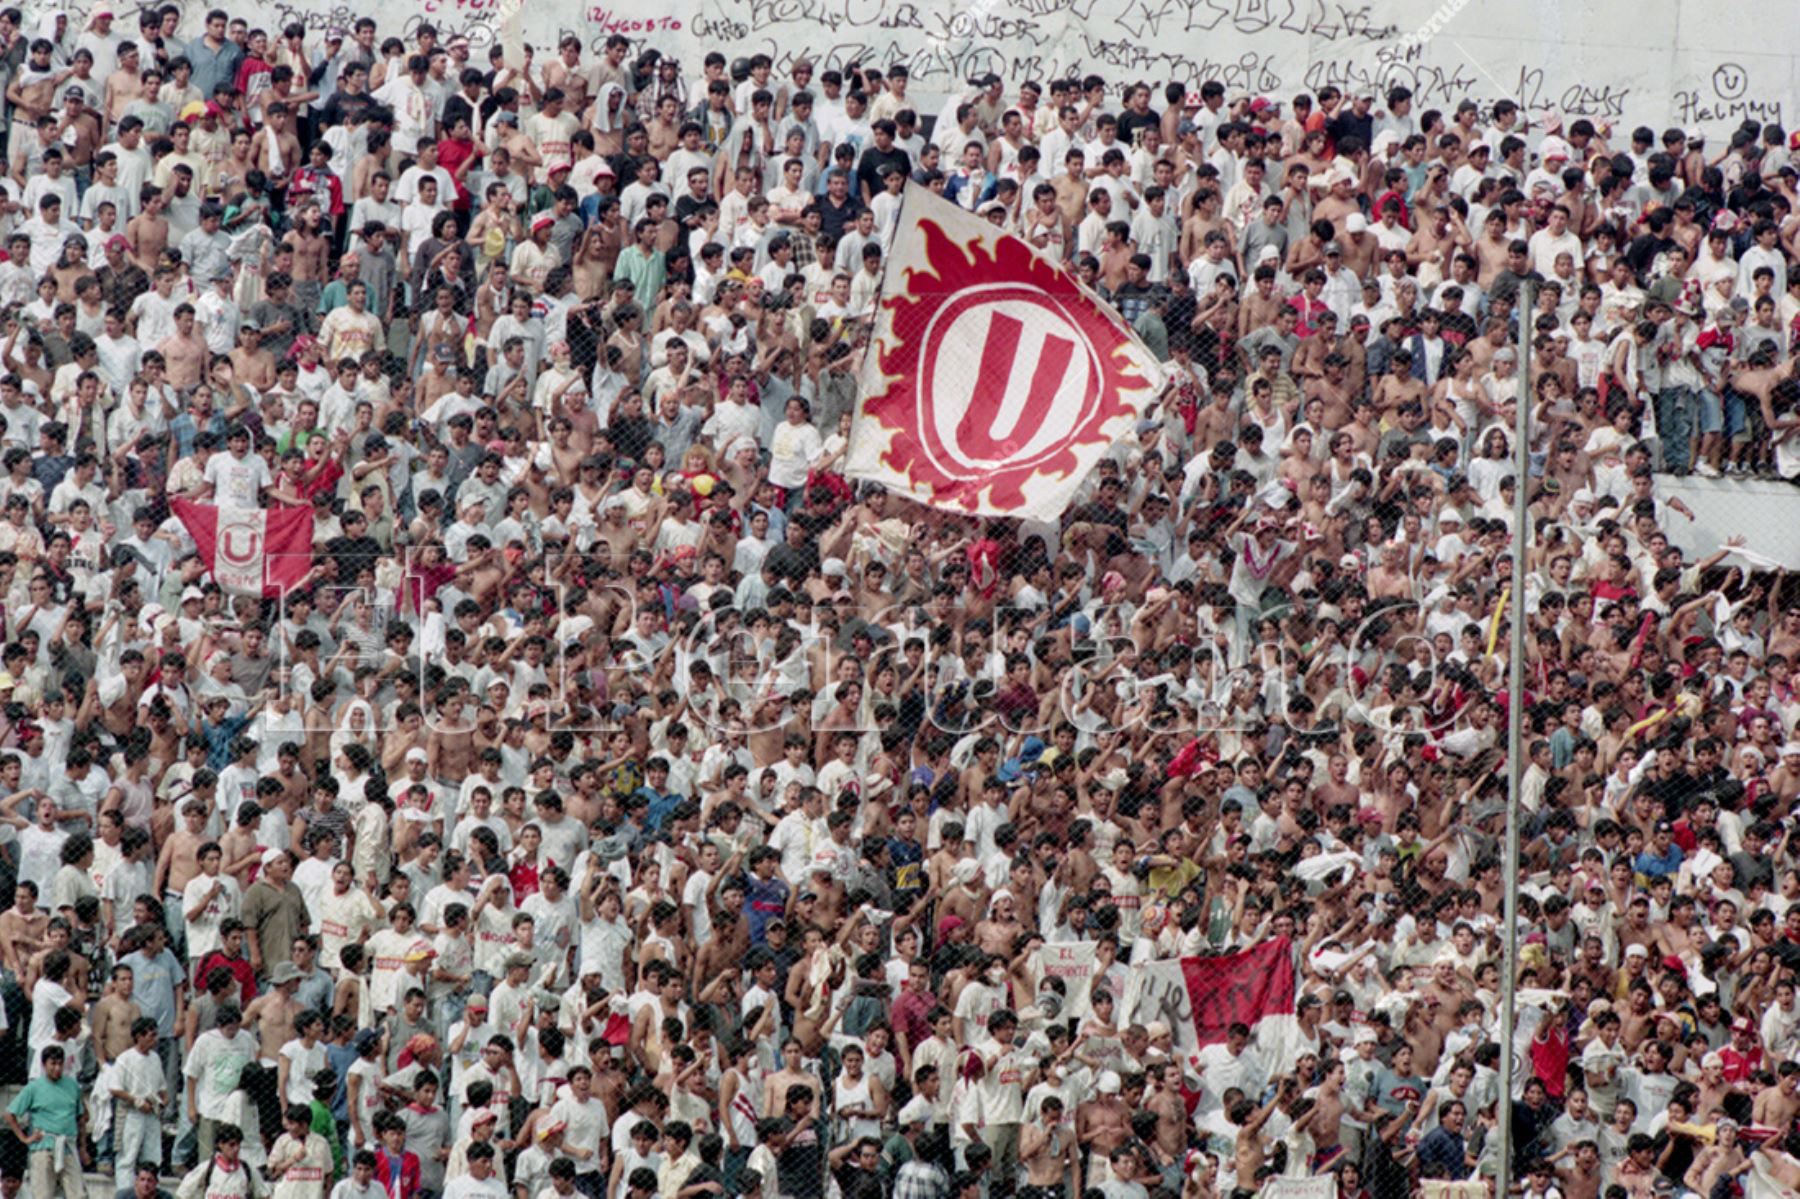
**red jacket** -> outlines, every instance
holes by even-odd
[[[412,1199],[417,1194],[420,1184],[420,1161],[416,1154],[410,1151],[403,1151],[398,1182],[392,1178],[391,1168],[392,1159],[385,1148],[376,1149],[375,1180],[381,1183],[390,1199]]]

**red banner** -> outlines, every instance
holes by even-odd
[[[1254,1032],[1260,1020],[1274,1016],[1292,1016],[1295,1012],[1296,982],[1291,943],[1287,938],[1276,938],[1236,954],[1217,957],[1190,957],[1180,959],[1180,967],[1186,985],[1196,1038],[1201,1046],[1225,1041],[1229,1025],[1241,1022]]]
[[[222,587],[234,593],[274,597],[299,584],[311,569],[313,518],[310,508],[250,509],[224,508],[177,499],[171,501],[171,508],[194,539],[203,562]]]

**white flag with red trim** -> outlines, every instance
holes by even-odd
[[[254,596],[278,596],[301,583],[312,567],[313,516],[310,508],[248,509],[208,505],[175,498],[170,507],[194,539],[198,553],[216,581],[227,591]]]
[[[1028,243],[909,182],[886,269],[846,456],[846,475],[875,482],[931,506],[978,514],[1053,518],[1067,509],[1083,479],[1115,441],[1130,431],[1162,388],[1161,365],[1111,309]]]

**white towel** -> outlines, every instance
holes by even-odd
[[[606,133],[622,127],[624,123],[624,114],[628,111],[622,100],[617,119],[609,102],[613,94],[624,96],[624,87],[614,82],[609,82],[603,85],[596,100],[592,121],[592,128],[595,132]]]
[[[268,174],[272,177],[278,177],[285,174],[285,164],[282,156],[279,137],[271,127],[265,127],[263,131],[268,145]]]

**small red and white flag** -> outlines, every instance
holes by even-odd
[[[275,597],[302,583],[312,566],[313,515],[310,508],[249,509],[217,506],[173,498],[171,508],[195,540],[198,553],[216,581],[226,590],[240,594]]]
[[[886,268],[846,457],[846,475],[872,481],[931,506],[976,514],[1054,519],[1070,505],[1082,480],[1115,441],[1130,431],[1163,386],[1160,364],[1110,308],[1025,241],[909,182]]]
[[[1133,966],[1123,1016],[1133,1024],[1166,1023],[1180,1056],[1187,1059],[1205,1046],[1224,1042],[1232,1024],[1245,1024],[1258,1046],[1278,1046],[1296,1026],[1297,981],[1290,940],[1276,937],[1233,955],[1156,960]]]

